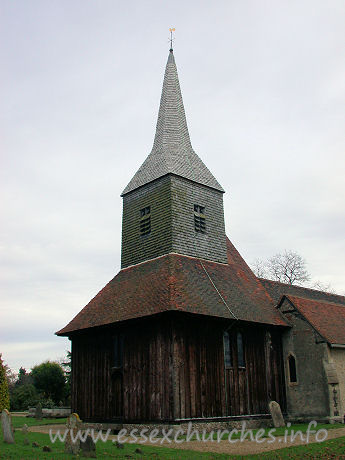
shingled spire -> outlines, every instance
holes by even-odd
[[[222,192],[224,191],[218,182],[194,151],[191,144],[187,124],[175,61],[172,48],[169,53],[165,72],[155,137],[153,147],[151,152],[122,193],[124,195],[152,181],[168,174],[174,174],[212,188]]]

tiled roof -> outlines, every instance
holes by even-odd
[[[338,304],[289,295],[286,296],[299,311],[307,320],[329,343],[345,345],[345,304]]]
[[[224,191],[218,182],[195,152],[192,147],[189,135],[176,66],[172,50],[171,49],[168,59],[166,67],[154,142],[154,144],[151,152],[122,193],[122,195],[126,194],[141,186],[167,174],[174,174],[218,190],[222,192]]]
[[[266,279],[260,278],[259,279],[277,305],[283,295],[289,295],[308,298],[310,299],[341,304],[345,305],[345,297],[343,296],[309,288],[293,285],[283,283]]]
[[[58,335],[68,335],[78,330],[105,325],[140,317],[148,316],[168,311],[176,311],[234,319],[234,315],[238,320],[285,326],[286,323],[280,313],[274,306],[272,300],[230,241],[227,241],[229,264],[223,264],[175,254],[170,254],[121,270],[90,302],[66,327],[57,332]]]

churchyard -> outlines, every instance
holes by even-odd
[[[232,452],[239,453],[241,448],[240,444],[230,445],[227,441],[227,435],[224,435],[220,443],[210,441],[201,445],[192,440],[189,447],[186,442],[179,448],[167,447],[166,442],[162,447],[159,443],[154,445],[137,443],[133,444],[129,443],[119,444],[115,436],[111,436],[107,442],[97,442],[93,458],[108,459],[114,458],[123,459],[210,459],[214,460],[243,458],[250,459],[272,458],[274,451],[274,458],[281,459],[318,458],[316,459],[345,458],[345,429],[343,424],[327,425],[318,425],[317,429],[325,429],[329,430],[328,440],[321,443],[312,443],[308,445],[294,446],[267,452],[261,449],[260,444],[256,444],[257,453],[246,455],[232,455]],[[67,427],[71,426],[66,419],[48,419],[38,420],[34,418],[12,415],[11,420],[13,431],[14,444],[8,444],[4,442],[3,420],[0,441],[0,459],[58,459],[79,458],[83,456],[82,450],[75,455],[66,453],[66,443],[58,441],[52,443],[48,433],[50,428],[54,428],[54,432],[61,427],[61,433]],[[288,433],[299,431],[306,434],[308,427],[307,423],[288,427]],[[275,436],[283,436],[286,428],[282,427],[276,429]],[[269,428],[263,432],[263,438],[269,436]],[[254,437],[259,430],[253,430]],[[240,433],[232,438],[239,438]],[[329,439],[336,435],[341,437]],[[212,437],[216,440],[216,434]]]

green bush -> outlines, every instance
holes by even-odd
[[[9,409],[10,407],[10,401],[8,385],[6,377],[6,372],[4,364],[2,359],[2,355],[0,353],[0,411],[1,413],[3,409]]]
[[[40,398],[38,393],[34,385],[30,384],[24,384],[15,387],[11,393],[11,410],[15,410],[19,411],[22,410],[26,410],[30,407],[36,406]]]
[[[66,383],[64,372],[61,366],[55,362],[48,361],[36,366],[32,369],[31,376],[35,387],[40,394],[42,393],[45,399],[50,399],[57,405],[61,399],[63,399],[65,395],[65,391]]]

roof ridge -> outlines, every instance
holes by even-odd
[[[307,286],[302,286],[293,284],[285,283],[276,280],[272,280],[267,278],[258,277],[258,279],[265,282],[266,281],[277,284],[294,288],[303,289],[303,290],[316,292],[332,296],[336,296],[345,299],[345,296],[340,294],[328,292],[329,291],[323,291],[318,289],[306,287]]]
[[[340,303],[330,301],[326,300],[318,299],[313,299],[301,296],[288,294],[285,294],[281,297],[285,297],[293,299],[293,298],[305,300],[312,302],[316,302],[322,304],[326,304],[333,305],[338,307],[345,308],[345,305]]]

